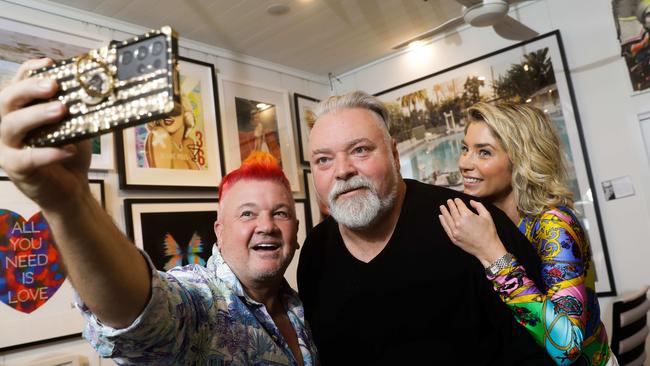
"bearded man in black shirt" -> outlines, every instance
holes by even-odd
[[[303,245],[298,268],[299,292],[323,365],[554,365],[546,353],[513,318],[491,287],[481,263],[451,242],[440,224],[438,207],[457,196],[467,202],[469,197],[459,192],[402,178],[396,143],[388,133],[389,114],[384,105],[377,99],[363,92],[353,92],[340,97],[331,97],[315,108],[316,122],[310,134],[311,165],[317,196],[328,205],[330,217],[314,228]],[[531,245],[501,211],[487,204],[501,239],[526,268],[540,268],[539,260]],[[541,285],[540,273],[530,273],[531,279]]]

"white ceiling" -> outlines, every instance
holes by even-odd
[[[452,0],[182,0],[51,0],[57,3],[149,28],[156,28],[168,24],[175,28],[181,37],[211,45],[316,74],[325,75],[331,72],[336,75],[349,71],[395,52],[392,47],[408,38],[434,27],[449,19],[461,15],[461,5]],[[270,4],[282,4],[290,7],[290,11],[283,15],[271,15],[265,11]]]

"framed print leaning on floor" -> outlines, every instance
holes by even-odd
[[[465,125],[465,110],[476,102],[500,102],[529,103],[544,111],[553,121],[560,136],[564,158],[578,214],[590,242],[596,271],[596,289],[599,296],[615,296],[616,291],[597,199],[598,191],[594,185],[576,103],[559,31],[555,31],[477,58],[375,94],[388,105],[392,121],[389,131],[398,143],[402,176],[462,191],[463,184],[458,165]]]
[[[216,190],[221,179],[223,170],[220,126],[218,118],[214,68],[212,64],[179,57],[182,113],[178,116],[149,122],[123,130],[116,134],[120,188],[133,189],[173,189]]]
[[[287,92],[259,86],[250,85],[220,77],[219,82],[221,109],[222,113],[225,159],[226,170],[230,171],[239,167],[244,159],[254,150],[260,150],[269,152],[279,161],[291,185],[292,191],[300,192],[300,184],[291,116]]]
[[[14,21],[0,18],[0,89],[11,80],[21,63],[30,59],[47,57],[57,61],[67,59],[87,52],[91,49],[103,46],[108,42],[76,36]],[[106,134],[92,138],[92,158],[90,168],[94,170],[109,170],[114,168],[113,141],[113,134]]]
[[[63,264],[49,227],[38,206],[21,193],[7,178],[0,177],[0,190],[3,194],[0,198],[0,279],[0,324],[0,352],[8,350],[71,337],[79,337],[84,325],[84,321],[79,310],[73,306],[73,290],[63,268]],[[89,180],[90,188],[94,197],[104,205],[103,180]]]

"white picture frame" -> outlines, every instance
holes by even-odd
[[[246,83],[220,76],[218,80],[222,119],[222,124],[225,166],[227,172],[239,167],[244,157],[239,146],[244,146],[240,140],[244,134],[255,135],[255,131],[245,131],[240,127],[242,123],[242,109],[237,107],[242,103],[248,101],[253,109],[261,104],[253,102],[265,103],[267,109],[259,107],[259,114],[265,117],[270,117],[260,123],[269,129],[263,131],[262,136],[273,134],[276,141],[265,140],[271,152],[276,158],[280,155],[282,167],[289,181],[293,192],[300,192],[300,182],[299,178],[293,126],[288,92],[263,86]],[[246,145],[247,151],[253,151],[250,144]],[[268,112],[272,111],[273,115],[264,116]],[[275,121],[275,125],[270,125]]]
[[[152,135],[144,124],[125,129],[116,135],[120,189],[171,189],[216,190],[222,178],[223,169],[220,125],[216,109],[218,96],[216,92],[214,66],[206,62],[179,57],[181,94],[189,100],[195,125],[190,131],[190,135],[183,143],[183,149],[188,149],[184,142],[191,140],[193,149],[188,152],[196,165],[194,169],[178,167],[152,167],[145,157],[145,139]],[[157,144],[155,137],[152,146]]]
[[[61,60],[70,58],[86,52],[91,49],[103,46],[109,42],[68,34],[37,26],[0,18],[0,88],[11,79],[22,62],[35,58],[48,57],[54,60]],[[90,170],[110,170],[114,168],[113,140],[113,134],[106,134],[94,138],[93,142],[99,152],[93,152]]]
[[[13,288],[29,288],[27,279],[33,276],[43,266],[37,265],[26,269],[24,273],[32,272],[31,276],[14,276],[14,284],[10,284],[0,287],[0,327],[0,352],[56,340],[74,337],[79,337],[85,323],[80,311],[73,306],[73,295],[74,291],[69,280],[65,279],[46,301],[33,309],[20,311],[16,308],[20,300],[18,295],[10,293]],[[10,211],[28,221],[40,212],[39,207],[25,196],[6,177],[0,177],[0,187],[3,194],[0,204],[0,208],[6,212]],[[102,180],[89,180],[91,192],[96,199],[104,206],[104,184]],[[10,253],[11,245],[10,233],[0,233],[0,246],[7,259],[11,257]],[[0,273],[5,277],[9,271],[14,271],[16,266],[10,263],[17,263],[16,259],[8,261],[4,259],[0,265]],[[24,254],[15,254],[14,258],[22,256]]]

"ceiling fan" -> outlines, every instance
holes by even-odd
[[[510,5],[524,1],[522,0],[455,0],[462,5],[462,15],[451,19],[440,25],[432,29],[415,36],[408,40],[393,47],[393,49],[399,49],[409,44],[414,41],[430,38],[439,33],[443,33],[452,30],[461,25],[468,24],[477,27],[483,27],[492,26],[496,33],[502,37],[511,40],[526,40],[539,34],[538,33],[515,19],[507,15]]]

